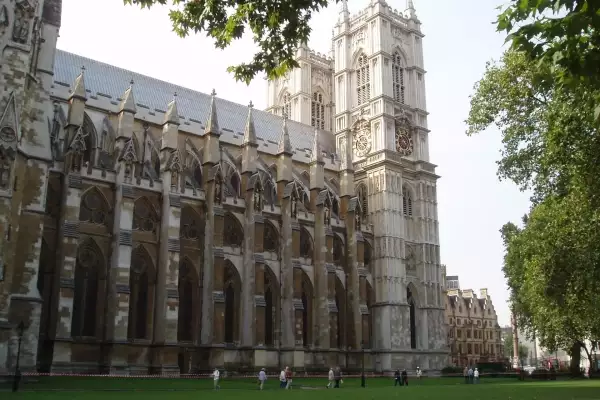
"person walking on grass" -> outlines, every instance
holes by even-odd
[[[422,372],[418,366],[416,369],[416,375],[418,380],[420,380],[422,375]]]
[[[214,384],[213,382],[214,388],[214,390],[219,390],[220,388],[219,381],[220,377],[220,373],[217,367],[215,369],[212,375],[213,376]]]
[[[474,375],[474,382],[476,385],[479,381],[479,377],[480,373],[479,374],[478,368],[475,368]]]
[[[334,388],[340,388],[340,383],[342,379],[342,376],[340,367],[339,366],[335,368],[334,373],[334,377],[335,383]]]
[[[468,368],[466,365],[463,371],[464,379],[466,384],[468,384],[469,383],[468,378]]]
[[[474,372],[471,366],[468,371],[468,383],[472,384],[473,382],[473,376]]]
[[[407,373],[406,369],[403,369],[401,376],[402,376],[402,384],[408,386],[408,380]]]
[[[394,386],[400,385],[402,387],[401,374],[399,369],[395,369],[397,370],[394,373],[394,382],[395,380]]]
[[[330,369],[328,373],[328,380],[327,389],[332,388],[333,388],[334,384],[334,372],[333,367],[330,367]]]
[[[279,378],[280,384],[280,388],[282,389],[286,388],[286,373],[285,369],[283,370],[281,370]]]
[[[288,367],[287,366],[285,371],[286,377],[286,389],[291,389],[292,381],[292,372],[290,368]]]
[[[267,379],[266,373],[264,368],[262,368],[258,375],[259,385],[259,389],[262,390],[263,390],[264,384]]]

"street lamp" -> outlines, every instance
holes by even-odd
[[[18,390],[21,377],[20,366],[20,356],[22,339],[24,332],[25,326],[22,320],[17,327],[18,339],[17,357],[16,361],[15,372],[12,389],[13,392],[17,392]]]
[[[366,387],[365,367],[365,342],[363,341],[361,342],[362,354],[362,364],[361,383],[361,387]]]

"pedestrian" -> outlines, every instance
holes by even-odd
[[[468,371],[468,381],[471,385],[473,382],[473,376],[474,372],[471,366]]]
[[[476,383],[476,385],[479,381],[479,377],[480,373],[479,374],[478,368],[475,368],[474,375],[474,383]]]
[[[333,367],[330,367],[330,369],[328,375],[328,381],[327,388],[333,388],[334,382],[334,372]]]
[[[334,388],[339,388],[340,386],[341,379],[342,379],[340,367],[338,366],[337,366],[334,371],[334,376],[335,384]]]
[[[264,368],[262,368],[258,375],[259,385],[259,389],[262,390],[263,390],[264,384],[267,379],[266,373]]]
[[[217,367],[215,369],[212,375],[213,377],[214,383],[213,381],[214,389],[215,390],[219,390],[220,388],[219,382],[220,376],[220,372]]]
[[[465,384],[468,384],[469,383],[468,378],[468,368],[466,365],[463,371],[464,378],[465,382]]]
[[[394,386],[400,385],[401,386],[402,386],[401,375],[399,368],[398,370],[397,368],[394,374],[395,382]]]
[[[288,367],[286,367],[286,389],[291,389],[292,383],[292,372],[290,368]]]
[[[408,382],[407,373],[406,369],[403,369],[402,373],[402,377],[403,385],[404,385],[408,386]]]
[[[282,389],[286,388],[286,372],[284,368],[283,370],[281,370],[279,379],[280,381],[280,388]]]
[[[417,379],[419,379],[420,381],[422,374],[422,373],[419,367],[417,367],[416,371]]]

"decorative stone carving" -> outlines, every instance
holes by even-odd
[[[362,157],[368,154],[371,149],[371,135],[370,124],[366,119],[360,118],[354,125],[354,146],[355,152],[358,157]]]
[[[144,197],[135,202],[134,209],[133,226],[132,224],[133,230],[156,233],[158,228],[158,224],[159,222],[158,217],[152,206]]]
[[[102,225],[106,225],[108,213],[108,206],[103,196],[97,188],[94,188],[86,192],[81,202],[79,221]]]
[[[17,43],[26,44],[28,43],[31,29],[32,13],[34,10],[34,6],[30,4],[29,0],[20,0],[22,1],[17,1],[15,9],[14,21],[12,33],[12,40]]]
[[[395,137],[396,151],[403,156],[410,156],[413,152],[413,131],[412,126],[406,115],[403,112],[395,121]]]

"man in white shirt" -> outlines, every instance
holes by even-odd
[[[264,383],[267,379],[266,373],[264,368],[263,367],[259,373],[258,380],[259,378],[259,389],[262,390],[263,390]]]
[[[419,367],[416,368],[416,373],[417,379],[419,379],[420,381],[422,374],[422,373]]]
[[[478,368],[475,368],[474,375],[474,382],[476,385],[479,381],[479,373]]]
[[[286,375],[285,370],[282,370],[280,373],[280,378],[279,376],[280,384],[280,388],[282,388],[282,389],[286,387]]]
[[[215,368],[215,369],[212,375],[213,375],[214,383],[214,390],[216,390],[220,389],[219,383],[220,375],[218,368]]]
[[[331,367],[328,374],[328,383],[327,387],[328,389],[333,387],[334,383],[334,372],[332,367]]]

